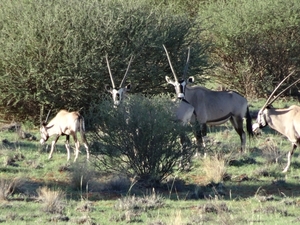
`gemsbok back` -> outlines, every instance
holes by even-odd
[[[86,150],[87,160],[89,159],[89,151],[87,141],[85,135],[85,127],[83,115],[82,117],[79,112],[69,112],[65,110],[60,110],[54,118],[47,124],[47,122],[50,110],[45,121],[41,123],[40,131],[41,135],[40,143],[43,145],[51,136],[55,136],[55,139],[52,141],[51,150],[48,158],[51,159],[55,145],[58,140],[60,136],[66,136],[65,146],[67,150],[67,160],[70,161],[70,153],[69,140],[70,134],[73,138],[75,143],[75,154],[74,163],[78,157],[80,144],[77,138],[77,132],[80,132],[81,138]]]
[[[196,118],[196,122],[202,127],[201,131],[197,131],[196,134],[197,143],[206,146],[202,138],[206,135],[206,124],[211,125],[220,125],[230,120],[236,132],[239,134],[241,142],[241,152],[245,149],[246,138],[243,128],[243,118],[246,118],[246,126],[249,136],[253,136],[252,127],[252,120],[249,111],[247,99],[236,92],[232,91],[213,91],[201,86],[188,86],[187,83],[193,83],[194,79],[192,76],[186,79],[186,75],[190,56],[190,47],[188,50],[188,54],[182,80],[178,79],[174,70],[166,47],[163,45],[171,69],[175,80],[171,80],[167,75],[165,78],[168,83],[173,85],[178,98],[184,101],[188,111],[191,111],[191,107],[194,107],[194,112],[188,114]]]
[[[283,171],[283,173],[287,172],[290,166],[291,160],[291,156],[293,155],[294,151],[300,143],[300,107],[296,105],[293,105],[287,108],[276,109],[271,107],[271,105],[278,97],[295,84],[300,81],[300,79],[297,80],[282,91],[276,96],[271,100],[274,95],[276,91],[286,79],[290,77],[294,72],[291,73],[281,81],[271,94],[261,109],[259,110],[256,123],[253,124],[253,130],[255,134],[259,128],[263,128],[268,125],[273,129],[285,136],[292,144],[292,150],[288,152],[287,157],[287,164]]]
[[[108,57],[106,54],[106,60],[109,73],[112,85],[112,87],[108,86],[110,85],[105,85],[106,90],[112,94],[114,105],[116,107],[121,103],[125,96],[128,90],[129,91],[131,87],[131,84],[126,85],[126,86],[124,85],[132,60],[133,57],[131,56],[127,69],[123,78],[118,88],[116,86],[114,82],[110,67],[108,59]]]

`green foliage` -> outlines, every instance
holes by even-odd
[[[290,0],[283,2],[280,0],[257,0],[253,1],[241,0],[234,0],[226,1],[221,0],[217,1],[211,1],[206,4],[202,4],[199,13],[199,21],[203,21],[203,26],[207,29],[204,36],[215,44],[211,50],[211,61],[218,66],[217,70],[211,71],[217,81],[225,86],[238,90],[241,93],[250,97],[263,97],[273,90],[274,86],[285,76],[292,70],[297,68],[299,64],[299,47],[300,29],[299,25],[300,19],[300,2],[295,0]],[[295,75],[288,83],[292,83],[296,78]]]
[[[148,98],[137,95],[130,98],[117,108],[112,107],[111,101],[95,105],[95,112],[86,117],[91,120],[90,123],[95,124],[95,130],[91,136],[91,142],[94,141],[91,147],[97,157],[97,164],[101,167],[105,167],[107,171],[111,170],[124,173],[132,177],[137,176],[138,181],[144,181],[146,184],[153,185],[161,181],[174,170],[180,161],[184,166],[189,162],[195,151],[190,145],[182,150],[178,139],[180,135],[185,135],[189,127],[184,127],[179,123],[174,121],[173,114],[174,103],[169,101],[169,96],[159,96]]]
[[[104,56],[108,54],[113,74],[117,84],[119,83],[124,74],[130,55],[134,56],[128,79],[136,86],[136,92],[157,93],[164,90],[164,76],[170,73],[162,45],[171,46],[169,50],[179,56],[186,51],[186,45],[193,45],[193,66],[189,69],[196,72],[201,70],[202,63],[206,60],[202,54],[204,49],[198,44],[200,31],[192,30],[194,23],[183,13],[174,13],[172,5],[152,6],[145,0],[136,2],[132,0],[103,1],[93,0],[79,1],[56,0],[48,2],[40,0],[32,0],[12,1],[8,2],[0,0],[0,22],[0,109],[6,118],[22,119],[26,118],[37,121],[39,113],[44,114],[43,109],[48,110],[52,107],[56,109],[65,108],[71,110],[82,108],[88,109],[91,100],[101,98],[104,88],[104,84],[110,82]],[[175,66],[181,69],[184,62]]]

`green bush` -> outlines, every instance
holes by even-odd
[[[170,4],[153,6],[145,0],[139,1],[129,0],[105,1],[91,0],[75,0],[71,1],[63,0],[55,0],[51,1],[35,0],[8,1],[0,0],[0,112],[7,118],[38,120],[38,116],[52,107],[56,110],[63,108],[74,110],[81,108],[88,109],[91,101],[102,97],[105,84],[110,82],[105,59],[106,52],[108,54],[113,75],[118,85],[123,76],[130,56],[134,56],[128,80],[136,85],[135,92],[158,93],[165,90],[164,75],[171,73],[162,47],[164,43],[175,56],[185,52],[187,45],[193,45],[193,65],[190,69],[196,72],[202,71],[202,64],[207,60],[203,56],[203,47],[198,43],[201,30],[193,30],[194,23],[183,13],[175,13]],[[182,69],[182,63],[175,67]]]
[[[217,1],[211,1],[201,5],[199,12],[199,19],[206,30],[204,36],[213,42],[214,47],[210,49],[212,63],[218,67],[211,73],[217,82],[229,88],[238,90],[241,93],[250,97],[264,97],[269,94],[283,77],[290,73],[293,70],[298,68],[300,49],[299,43],[300,33],[300,2],[296,0],[289,0],[285,1],[277,0],[256,0],[252,1],[244,0],[231,0],[227,1],[219,0]],[[297,78],[295,76],[286,83],[291,83]]]
[[[92,154],[96,156],[96,165],[100,168],[105,167],[105,171],[111,171],[124,173],[131,177],[137,177],[138,180],[150,185],[158,183],[171,174],[178,164],[187,165],[194,154],[194,147],[190,145],[182,150],[178,138],[181,135],[186,135],[190,127],[184,127],[179,123],[174,121],[174,103],[169,101],[169,96],[162,95],[150,98],[145,97],[138,95],[134,95],[117,108],[112,107],[111,101],[100,103],[102,104],[94,104],[94,108],[87,117],[90,123],[94,125],[94,132],[90,135],[90,139]]]

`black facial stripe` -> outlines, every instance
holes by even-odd
[[[180,84],[180,93],[183,93],[183,86],[184,85]]]

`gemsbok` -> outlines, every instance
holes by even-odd
[[[105,85],[106,90],[112,94],[114,105],[116,107],[119,105],[124,98],[128,90],[129,91],[131,87],[131,86],[130,82],[129,84],[125,86],[124,84],[131,64],[133,56],[131,56],[127,69],[123,78],[118,88],[116,88],[111,71],[108,59],[108,57],[106,54],[106,60],[109,73],[112,85],[112,87],[108,85]]]
[[[253,136],[252,127],[252,120],[249,111],[247,99],[236,92],[232,91],[213,91],[201,86],[188,86],[187,83],[193,83],[194,79],[192,76],[186,79],[186,75],[190,56],[190,47],[188,50],[188,54],[186,63],[183,74],[183,79],[179,80],[177,77],[172,65],[168,52],[165,46],[163,45],[172,72],[175,80],[171,80],[168,76],[165,77],[166,81],[174,86],[177,97],[178,98],[183,100],[181,107],[181,112],[191,116],[191,121],[195,120],[196,124],[202,127],[201,131],[196,131],[197,144],[205,146],[203,138],[206,134],[206,124],[211,125],[220,125],[230,120],[236,132],[239,134],[241,142],[241,152],[245,149],[246,138],[243,128],[243,118],[246,118],[246,126],[249,136]],[[187,113],[182,108],[187,107]],[[179,115],[180,118],[187,116],[185,115]],[[192,114],[192,107],[194,108],[194,112]]]
[[[287,108],[279,108],[281,109],[272,108],[271,105],[278,97],[295,84],[300,81],[300,78],[287,87],[271,100],[274,95],[276,91],[286,79],[290,77],[294,72],[293,71],[286,77],[281,81],[271,94],[261,109],[259,110],[257,118],[256,123],[253,124],[253,132],[256,133],[259,128],[263,128],[267,126],[267,125],[274,130],[275,130],[283,135],[288,138],[288,139],[292,144],[292,150],[288,152],[287,157],[287,164],[283,171],[283,173],[287,172],[290,166],[291,160],[291,156],[293,155],[294,151],[300,143],[300,107],[296,105],[293,105]]]
[[[49,118],[50,110],[45,121],[41,123],[40,131],[41,135],[40,143],[43,145],[51,136],[55,136],[55,138],[52,142],[50,153],[48,158],[51,160],[55,145],[58,140],[60,136],[66,136],[66,141],[65,146],[67,150],[67,160],[70,161],[70,153],[69,140],[70,134],[73,138],[75,143],[75,154],[74,163],[78,157],[80,144],[77,138],[77,132],[80,132],[81,138],[86,150],[87,160],[89,159],[89,151],[87,141],[85,135],[85,128],[84,119],[82,115],[78,112],[74,111],[75,112],[69,112],[65,110],[60,110],[54,118],[47,124],[48,116]]]

